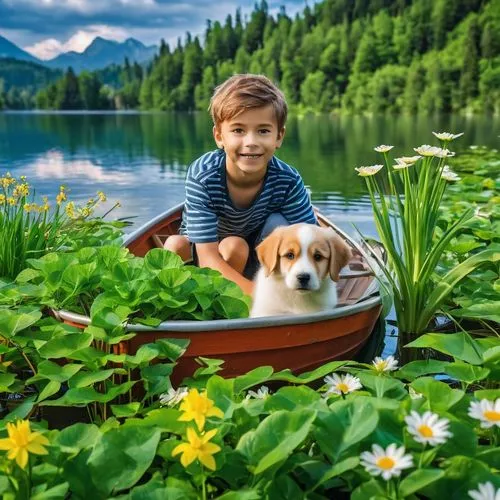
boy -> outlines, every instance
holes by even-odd
[[[265,76],[247,74],[233,76],[214,90],[209,107],[214,124],[213,135],[219,150],[204,154],[189,167],[186,180],[186,194],[182,225],[179,235],[169,236],[164,247],[175,252],[187,262],[193,255],[200,267],[208,267],[218,270],[228,279],[238,284],[246,294],[252,294],[253,284],[247,277],[256,263],[254,247],[277,226],[304,222],[317,224],[308,193],[298,172],[274,156],[275,150],[281,146],[285,133],[287,106],[283,93]]]

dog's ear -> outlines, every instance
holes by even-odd
[[[330,248],[330,254],[329,273],[333,281],[338,281],[341,269],[346,265],[347,265],[352,256],[351,248],[336,234],[334,230],[330,228],[328,239],[328,241]]]
[[[278,253],[282,238],[282,232],[278,227],[256,247],[257,256],[259,261],[264,268],[266,277],[267,277],[275,270],[278,263]]]

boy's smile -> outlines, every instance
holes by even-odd
[[[228,176],[233,183],[244,185],[259,182],[266,174],[267,166],[275,151],[281,145],[286,129],[279,131],[273,105],[268,105],[260,108],[251,108],[232,118],[221,123],[219,127],[214,127],[214,137],[218,147],[224,148],[226,155],[226,168]]]

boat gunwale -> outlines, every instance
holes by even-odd
[[[381,304],[381,296],[373,296],[354,304],[339,307],[332,310],[292,316],[288,315],[248,318],[216,320],[175,320],[165,321],[154,327],[138,324],[126,323],[125,330],[131,332],[156,332],[161,331],[184,332],[202,332],[218,330],[251,329],[316,323],[329,321],[349,316],[375,308]],[[54,310],[56,316],[66,321],[88,326],[91,321],[91,317],[64,310]]]

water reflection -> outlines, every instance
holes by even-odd
[[[111,199],[120,200],[123,206],[119,215],[137,215],[140,223],[183,199],[183,182],[188,164],[204,152],[213,149],[212,124],[206,113],[122,113],[116,114],[0,113],[0,171],[10,170],[14,175],[27,175],[40,194],[54,193],[62,182],[71,188],[73,197],[84,199],[99,190],[105,191]],[[438,144],[431,131],[466,132],[456,147],[463,148],[476,144],[498,147],[500,118],[447,116],[433,117],[351,117],[306,116],[289,118],[285,142],[277,154],[284,160],[297,167],[312,191],[313,200],[327,213],[343,223],[355,222],[372,229],[371,212],[362,181],[356,174],[354,167],[380,161],[380,156],[371,149],[382,142],[394,145],[396,154],[413,154],[413,147],[427,143]]]

